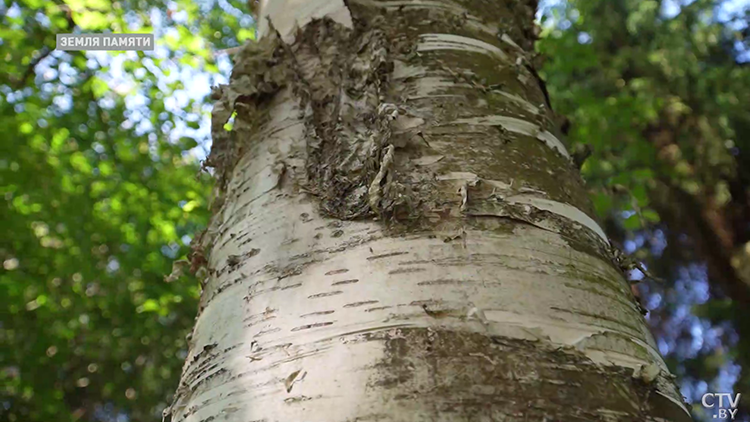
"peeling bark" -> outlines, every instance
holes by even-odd
[[[218,90],[213,123],[215,146],[210,159],[220,179],[220,205],[199,247],[207,250],[208,275],[181,382],[167,415],[178,421],[457,421],[515,421],[538,420],[582,421],[691,420],[619,269],[612,265],[608,240],[595,220],[576,169],[569,156],[530,61],[533,2],[468,0],[338,1],[269,0],[261,8],[260,41],[239,54],[229,85]],[[222,128],[233,112],[236,118],[231,134]]]

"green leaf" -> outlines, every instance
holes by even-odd
[[[26,122],[22,123],[19,129],[20,133],[25,134],[29,134],[33,131],[33,127],[30,123]]]
[[[148,299],[138,308],[138,312],[155,312],[159,310],[160,308],[159,302],[153,299]]]
[[[659,214],[655,211],[651,209],[646,209],[641,212],[643,213],[642,214],[643,218],[652,223],[656,223],[660,222],[660,218]]]
[[[639,215],[637,214],[633,214],[627,218],[623,221],[623,227],[628,230],[635,230],[641,228],[642,226],[641,220]]]

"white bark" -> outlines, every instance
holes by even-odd
[[[239,157],[228,172],[225,199],[208,232],[210,273],[171,417],[179,421],[402,421],[647,420],[690,420],[622,274],[606,259],[607,238],[588,210],[583,188],[573,175],[564,146],[547,123],[539,85],[528,72],[519,71],[516,80],[487,94],[486,80],[470,76],[472,61],[482,56],[500,71],[526,59],[522,47],[497,27],[497,10],[482,14],[479,1],[416,0],[392,1],[266,0],[258,30],[268,38],[277,30],[286,46],[279,66],[259,79],[236,74],[215,111],[215,125],[222,125],[247,81],[266,81],[287,65],[289,82],[255,105],[244,126],[238,114],[236,145],[230,150]],[[366,32],[378,24],[388,40],[416,44],[411,51],[401,52],[386,42],[394,65],[385,87],[364,76],[356,95],[329,83],[336,79],[337,57],[349,54],[350,80],[373,69],[382,50],[344,50],[346,36],[377,42],[380,32]],[[353,202],[363,198],[378,217],[346,221],[321,215],[320,200],[330,200],[323,191],[327,166],[338,166],[351,179],[371,171],[349,194]],[[324,156],[311,170],[311,141],[344,143],[339,155]],[[323,121],[326,94],[339,101],[337,131],[327,134]],[[428,21],[409,24],[394,17],[412,10]],[[409,209],[404,221],[385,224],[399,205]],[[444,24],[451,17],[463,20],[458,34],[448,34]],[[331,34],[331,44],[310,48],[314,34]],[[503,149],[505,168],[496,168],[496,150]],[[318,20],[326,16],[336,22],[325,28]],[[367,155],[376,159],[377,168],[368,170]],[[463,62],[439,55],[447,52],[469,61]],[[384,11],[386,23],[373,24]],[[296,31],[317,25],[315,32]]]

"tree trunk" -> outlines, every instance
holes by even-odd
[[[214,167],[219,183],[215,216],[191,258],[196,266],[203,262],[202,247],[206,248],[208,275],[181,382],[172,405],[165,413],[177,421],[600,421],[691,420],[619,268],[613,263],[608,240],[594,219],[584,188],[555,127],[543,87],[532,67],[534,2],[527,0],[348,0],[268,0],[261,5],[260,40],[237,53],[231,83],[216,90],[213,123],[214,144],[207,164]],[[223,129],[234,112],[232,131]]]

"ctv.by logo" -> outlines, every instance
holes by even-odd
[[[716,419],[723,419],[734,420],[737,414],[738,409],[737,408],[741,394],[736,392],[734,399],[732,399],[732,395],[728,393],[707,393],[702,396],[701,403],[705,409],[711,409],[716,408],[713,418]]]

